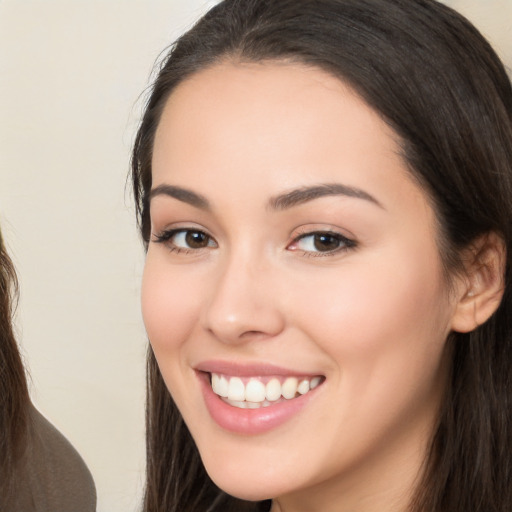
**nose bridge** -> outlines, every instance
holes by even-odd
[[[218,264],[218,277],[212,290],[212,295],[206,305],[203,315],[204,327],[210,331],[220,340],[226,343],[234,343],[258,337],[269,337],[274,336],[282,330],[284,322],[272,284],[272,265],[261,251],[257,251],[247,245],[225,252]]]

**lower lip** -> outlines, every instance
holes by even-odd
[[[321,386],[303,395],[293,399],[280,402],[276,404],[256,409],[243,409],[232,406],[223,401],[219,396],[214,393],[211,387],[209,374],[202,372],[198,372],[199,377],[206,406],[213,420],[221,427],[226,430],[236,433],[248,435],[255,435],[263,433],[278,427],[288,421],[302,410],[316,393]]]

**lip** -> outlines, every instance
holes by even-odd
[[[265,363],[245,363],[216,360],[202,362],[195,366],[195,370],[207,373],[215,373],[237,377],[280,376],[290,376],[307,378],[321,375],[321,373],[304,372]]]
[[[211,417],[221,428],[234,433],[251,436],[265,433],[282,425],[298,415],[316,395],[322,384],[305,394],[290,400],[286,400],[269,406],[256,409],[243,409],[231,406],[222,400],[211,388],[209,372],[197,370],[196,373],[200,382],[206,407]],[[262,375],[261,371],[255,372],[249,367],[240,368],[238,373],[234,374],[231,368],[226,373],[233,376]],[[272,367],[272,375],[276,374],[276,367]],[[305,374],[287,373],[296,376]],[[216,368],[215,372],[220,372],[220,368]]]

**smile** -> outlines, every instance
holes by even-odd
[[[209,361],[199,362],[194,368],[201,388],[206,408],[213,421],[224,430],[243,435],[259,435],[279,427],[288,422],[301,416],[303,410],[323,395],[327,377],[318,373],[306,373],[266,363],[244,363],[225,361]]]
[[[210,382],[213,392],[229,405],[242,409],[256,409],[269,406],[293,399],[306,394],[321,384],[323,378],[319,376],[305,377],[295,377],[291,376],[285,377],[274,376],[258,377],[246,377],[230,376],[216,373],[212,373]]]

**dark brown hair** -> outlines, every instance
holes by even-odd
[[[512,91],[509,77],[492,48],[466,19],[434,0],[226,0],[217,5],[172,46],[155,80],[133,148],[132,176],[139,223],[144,243],[148,243],[150,235],[148,200],[151,187],[151,162],[154,137],[165,102],[177,85],[199,70],[223,60],[258,62],[270,60],[294,61],[324,69],[350,85],[385,119],[401,139],[404,159],[432,202],[439,223],[441,255],[448,273],[460,270],[460,251],[482,234],[496,232],[505,240],[507,253],[504,297],[498,311],[485,323],[469,334],[452,333],[448,341],[453,354],[450,382],[425,464],[425,471],[409,510],[416,512],[509,512],[512,508],[512,300],[511,289],[512,221]],[[206,474],[193,441],[165,386],[153,354],[149,348],[147,412],[147,477],[144,512],[187,512],[265,510],[269,503],[244,503],[220,492]]]
[[[29,407],[30,403],[25,373],[13,331],[12,320],[13,311],[16,303],[18,285],[13,265],[7,253],[0,232],[0,504],[8,501],[14,491],[15,478],[19,477],[17,470],[25,450]]]

